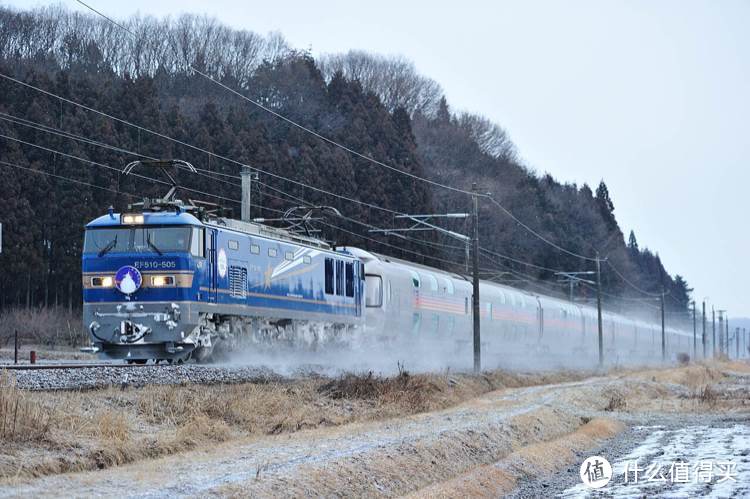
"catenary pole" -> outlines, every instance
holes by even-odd
[[[703,354],[703,358],[706,358],[707,354],[706,333],[706,305],[705,300],[702,303],[702,338]]]
[[[473,239],[472,272],[473,293],[472,298],[473,320],[473,343],[474,365],[474,372],[481,372],[481,342],[480,319],[479,273],[478,263],[479,257],[479,226],[477,185],[474,182],[472,185],[473,199]]]
[[[597,250],[596,255],[597,288],[597,303],[598,325],[598,342],[599,364],[599,368],[603,367],[604,358],[603,355],[603,330],[602,311],[601,288],[601,262],[599,257],[599,253]]]
[[[697,332],[696,309],[696,303],[693,299],[692,305],[693,311],[692,309],[693,315],[693,333],[694,331],[693,340],[693,359],[697,359]]]
[[[662,285],[662,290],[660,299],[661,311],[661,343],[662,361],[666,361],[666,351],[665,328],[665,311],[664,309],[665,305],[664,301],[665,295],[664,288]]]
[[[716,355],[716,320],[715,309],[713,305],[712,306],[712,356],[715,357]]]

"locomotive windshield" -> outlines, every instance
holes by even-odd
[[[142,227],[90,229],[86,231],[84,247],[84,253],[96,253],[102,256],[108,253],[122,253],[126,252],[143,253],[185,252],[190,249],[191,241],[191,227],[172,226],[168,227],[159,227],[146,226]]]

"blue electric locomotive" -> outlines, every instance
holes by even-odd
[[[118,214],[111,211],[86,225],[83,255],[83,313],[95,350],[106,357],[143,363],[150,359],[182,362],[192,357],[202,361],[233,349],[248,341],[304,339],[314,343],[340,337],[363,322],[364,268],[357,258],[345,251],[336,251],[321,241],[255,223],[208,215],[202,208],[165,198],[156,203],[145,203],[139,212]]]

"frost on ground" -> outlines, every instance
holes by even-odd
[[[638,429],[646,435],[641,444],[625,455],[620,457],[612,464],[613,478],[606,488],[595,492],[580,483],[561,492],[560,497],[581,499],[591,497],[634,498],[664,496],[679,498],[704,497],[745,497],[750,495],[750,425],[734,423],[719,427],[703,425],[669,429],[662,427],[646,427]]]
[[[725,426],[727,433],[688,431],[688,427],[709,427],[695,422],[724,416],[747,417],[750,366],[739,363],[719,363],[666,369],[622,372],[586,379],[525,378],[506,374],[398,376],[387,380],[369,376],[331,381],[314,379],[260,385],[170,386],[97,390],[81,393],[26,392],[23,396],[44,397],[42,407],[63,406],[70,412],[79,404],[90,414],[107,414],[106,425],[81,416],[53,421],[57,429],[76,425],[92,437],[108,442],[106,469],[95,471],[96,460],[84,462],[85,472],[62,475],[53,467],[37,469],[38,479],[24,473],[18,478],[7,477],[0,486],[0,496],[207,496],[394,496],[411,494],[415,497],[500,496],[510,493],[528,477],[553,477],[568,467],[577,476],[581,457],[626,427],[657,419],[673,423],[653,430],[656,440],[639,442],[637,454],[646,458],[663,451],[676,455],[698,446],[680,447],[680,439],[689,434],[715,448],[715,452],[732,452],[735,457],[748,438],[728,441],[733,425]],[[574,484],[561,488],[535,488],[531,497],[554,495]],[[40,450],[55,433],[51,430],[36,444]],[[70,450],[81,452],[82,440],[70,440]],[[11,469],[3,456],[0,468]],[[693,424],[674,424],[678,417]],[[655,494],[651,489],[633,494]],[[61,439],[51,451],[66,443]],[[48,421],[41,415],[40,428]]]

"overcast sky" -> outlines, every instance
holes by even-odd
[[[162,16],[184,12],[207,13],[234,27],[260,32],[280,31],[293,46],[312,50],[313,54],[359,49],[382,54],[401,54],[414,61],[420,72],[440,82],[453,108],[483,113],[507,129],[526,164],[540,172],[551,172],[558,180],[596,185],[602,177],[608,184],[624,234],[634,229],[640,244],[659,252],[669,272],[685,275],[698,301],[706,297],[719,308],[728,308],[730,316],[750,315],[745,289],[750,282],[748,211],[750,86],[750,1],[651,1],[427,1],[381,0],[377,2],[330,1],[130,0],[85,0],[106,14],[121,18],[137,12]],[[12,0],[11,5],[31,7],[48,2]],[[85,10],[73,0],[64,1],[71,8]]]

